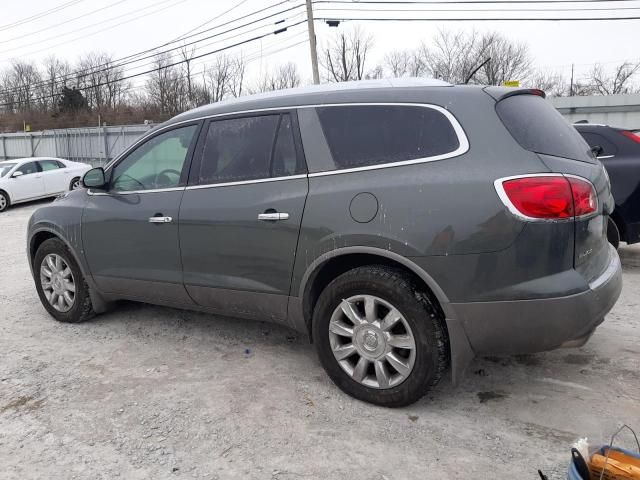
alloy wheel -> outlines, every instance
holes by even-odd
[[[416,346],[414,335],[404,316],[391,303],[372,295],[357,295],[343,300],[335,309],[329,323],[329,339],[332,351],[341,368],[355,381],[370,388],[387,389],[398,385],[408,378],[415,364]]]
[[[59,255],[53,253],[46,256],[43,260],[40,269],[40,281],[45,296],[50,305],[60,312],[67,312],[73,307],[75,300],[75,294],[76,288],[73,274],[70,267],[66,261]]]

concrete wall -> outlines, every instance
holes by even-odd
[[[629,94],[627,95],[592,96],[557,97],[549,99],[559,112],[569,119],[573,123],[582,120],[587,120],[591,123],[605,124],[616,127],[632,129],[640,129],[640,94]]]

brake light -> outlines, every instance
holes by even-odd
[[[630,131],[624,131],[624,130],[620,132],[623,134],[623,135],[637,143],[640,143],[640,135]]]
[[[503,200],[511,210],[531,219],[568,219],[594,213],[597,209],[597,198],[595,190],[590,182],[575,177],[553,176],[533,176],[501,180],[495,183]]]

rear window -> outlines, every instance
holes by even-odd
[[[496,106],[497,113],[502,122],[517,142],[524,148],[533,152],[589,162],[595,162],[588,145],[577,131],[557,112],[553,106],[542,97],[533,95],[514,95],[498,102]]]
[[[446,154],[456,151],[460,145],[458,137],[449,119],[441,112],[432,108],[417,106],[387,105],[359,105],[355,106],[334,106],[317,108],[317,112],[337,169],[341,169],[375,165],[411,160]]]
[[[611,142],[601,135],[596,133],[590,132],[586,132],[578,130],[590,147],[594,147],[598,146],[602,148],[602,152],[599,156],[615,156],[617,152],[617,147]]]

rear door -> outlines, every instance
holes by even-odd
[[[286,111],[212,120],[205,124],[190,177],[190,183],[185,193],[180,210],[180,240],[185,287],[196,303],[224,314],[282,322],[286,319],[287,301],[303,211],[308,189],[306,168],[300,144],[295,113]]]
[[[42,171],[42,177],[46,194],[54,194],[61,193],[69,189],[69,181],[67,179],[67,175],[68,171],[63,164],[55,160],[49,159],[47,160],[39,160],[40,167]]]
[[[588,278],[601,272],[602,268],[609,259],[606,232],[606,218],[613,210],[614,204],[609,181],[603,166],[593,155],[588,144],[571,124],[542,96],[527,94],[509,95],[497,103],[496,108],[499,117],[517,142],[526,149],[537,153],[550,172],[574,175],[589,180],[595,187],[598,197],[598,213],[575,221],[574,266]]]
[[[45,190],[40,167],[37,161],[31,161],[23,164],[14,171],[12,175],[20,171],[22,175],[10,178],[11,182],[11,193],[12,201],[23,201],[45,196]]]

